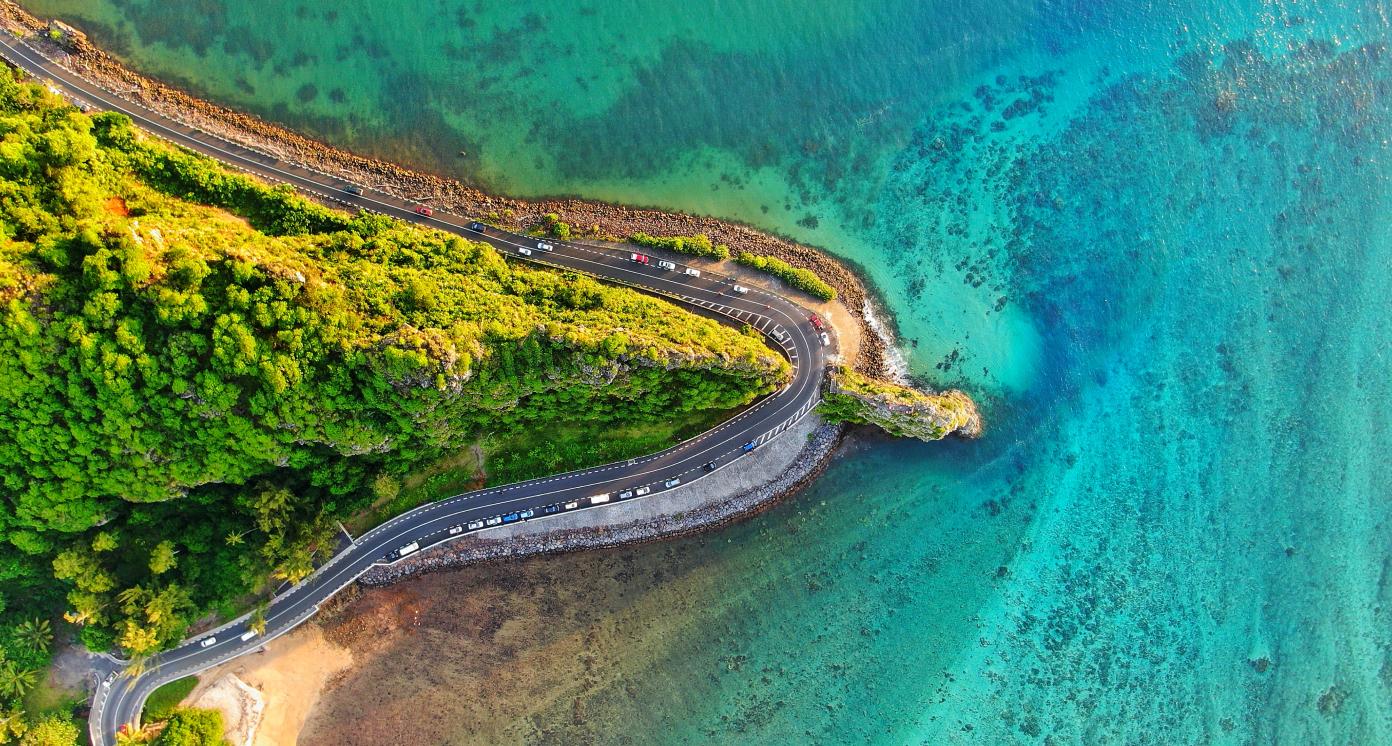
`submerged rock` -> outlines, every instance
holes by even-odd
[[[897,437],[911,437],[926,441],[939,440],[951,434],[967,437],[978,437],[982,431],[981,416],[973,400],[964,392],[953,390],[937,393],[927,393],[903,385],[871,379],[844,367],[829,370],[821,410],[828,419],[856,424],[872,424]]]

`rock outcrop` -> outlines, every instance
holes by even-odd
[[[871,379],[844,367],[829,370],[821,411],[828,419],[855,424],[875,425],[894,436],[915,438],[927,441],[939,440],[951,434],[971,438],[978,437],[982,431],[981,416],[973,400],[959,389],[937,393],[926,393],[903,385]]]

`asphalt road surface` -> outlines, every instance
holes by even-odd
[[[270,181],[288,183],[302,193],[440,229],[489,244],[514,259],[576,271],[660,295],[706,315],[757,328],[795,367],[790,384],[715,428],[667,450],[641,458],[495,488],[466,493],[408,511],[363,534],[299,584],[282,590],[266,611],[264,634],[251,635],[246,616],[150,659],[143,674],[132,679],[113,663],[107,679],[98,686],[89,720],[93,745],[106,746],[125,723],[137,723],[146,698],[159,685],[197,672],[257,649],[312,616],[321,604],[374,565],[389,564],[422,549],[489,528],[576,510],[597,509],[628,499],[639,499],[701,479],[712,461],[717,469],[739,460],[750,443],[761,444],[780,434],[812,409],[818,401],[826,353],[818,332],[809,322],[809,311],[788,298],[756,288],[736,294],[731,279],[705,271],[698,277],[685,274],[684,264],[668,271],[631,261],[630,253],[550,239],[524,237],[492,228],[470,229],[470,220],[438,209],[428,216],[417,212],[417,205],[363,186],[350,193],[348,181],[228,142],[175,121],[79,77],[20,41],[0,37],[0,56],[86,108],[122,112],[147,132]],[[536,247],[542,241],[554,247],[549,252]]]

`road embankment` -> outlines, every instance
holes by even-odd
[[[810,415],[777,439],[693,484],[631,501],[491,530],[428,550],[392,565],[374,568],[360,578],[359,583],[369,586],[387,585],[420,573],[457,568],[490,561],[641,543],[706,530],[756,514],[804,487],[825,468],[844,432],[844,426],[824,423],[819,416]]]

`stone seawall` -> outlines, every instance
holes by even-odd
[[[391,566],[373,568],[358,581],[367,586],[387,585],[420,573],[456,568],[482,562],[646,542],[704,530],[758,513],[807,485],[825,468],[845,432],[845,426],[824,423],[812,414],[775,440],[726,467],[694,483],[654,496],[482,532],[420,553]]]

